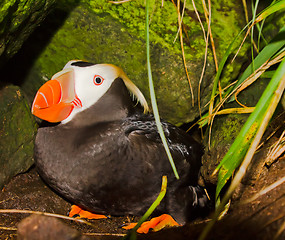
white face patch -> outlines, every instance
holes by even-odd
[[[100,99],[108,90],[113,82],[118,76],[113,69],[106,65],[93,65],[95,66],[86,67],[80,68],[82,67],[77,67],[74,72],[76,81],[75,80],[75,85],[76,93],[78,97],[82,102],[83,110],[90,107]],[[98,80],[101,79],[101,82]]]
[[[149,111],[148,110],[148,106],[146,101],[143,95],[140,91],[130,80],[126,75],[121,68],[111,64],[102,64],[90,65],[87,63],[83,64],[83,66],[77,65],[72,65],[72,63],[80,62],[83,63],[82,61],[73,60],[68,62],[63,69],[63,71],[68,71],[68,69],[73,69],[74,78],[75,82],[75,88],[76,96],[80,101],[82,103],[82,107],[79,108],[75,107],[71,113],[62,123],[66,123],[70,121],[76,114],[90,107],[96,103],[108,90],[112,84],[114,80],[120,77],[124,82],[126,86],[129,90],[138,100],[144,108],[145,112]]]
[[[98,64],[90,66],[83,67],[73,66],[68,63],[64,69],[68,68],[72,68],[74,71],[75,87],[75,91],[77,96],[80,100],[82,104],[82,108],[75,108],[72,112],[69,117],[62,121],[62,123],[66,123],[70,121],[77,113],[82,111],[88,108],[97,102],[108,90],[115,79],[119,77],[118,74],[117,69],[111,65],[107,64]]]

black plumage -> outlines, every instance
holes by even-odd
[[[106,93],[91,107],[77,114],[70,122],[50,127],[39,128],[35,144],[35,158],[37,169],[44,180],[59,193],[73,203],[96,213],[115,215],[142,215],[155,200],[160,190],[162,176],[167,174],[168,180],[167,194],[156,211],[160,213],[170,213],[181,225],[193,217],[190,209],[204,207],[207,201],[204,191],[197,184],[202,148],[191,136],[168,122],[161,121],[180,179],[176,180],[161,141],[153,116],[149,114],[144,114],[139,107],[135,106],[122,79],[117,78]]]

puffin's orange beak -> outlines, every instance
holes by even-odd
[[[76,96],[74,85],[74,75],[72,69],[65,69],[58,73],[53,76],[52,79],[45,83],[38,91],[33,102],[32,109],[32,114],[44,120],[51,122],[59,122],[67,118],[71,113],[75,106],[82,107],[81,102]]]

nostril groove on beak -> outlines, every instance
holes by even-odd
[[[47,108],[49,106],[48,101],[46,97],[42,92],[37,92],[44,98],[46,105]],[[42,108],[44,107],[42,106],[36,105],[37,107]]]

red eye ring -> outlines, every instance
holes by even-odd
[[[95,75],[93,79],[94,84],[98,86],[102,84],[104,80],[104,78],[99,75]]]

